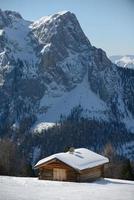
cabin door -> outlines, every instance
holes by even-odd
[[[54,168],[53,171],[53,179],[56,180],[61,181],[66,180],[66,170],[64,169]]]

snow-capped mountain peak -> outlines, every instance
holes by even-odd
[[[125,55],[123,56],[112,56],[110,57],[111,61],[115,63],[117,65],[121,67],[127,68],[134,69],[134,56],[132,55]]]
[[[8,26],[12,24],[12,23],[23,19],[21,15],[17,12],[8,10],[2,11],[0,8],[0,29],[6,26]]]

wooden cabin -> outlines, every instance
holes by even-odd
[[[78,148],[80,149],[74,149],[73,151],[71,150],[65,153],[58,153],[45,158],[41,160],[36,164],[34,168],[39,170],[39,179],[48,180],[64,181],[85,182],[93,181],[103,176],[104,165],[109,162],[108,158],[107,158],[87,149],[83,148]]]

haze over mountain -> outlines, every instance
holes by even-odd
[[[134,81],[132,81],[134,76],[134,70],[121,68],[111,62],[102,49],[98,49],[92,45],[83,32],[75,15],[68,11],[63,11],[50,16],[43,17],[35,22],[31,22],[23,19],[20,14],[12,11],[4,11],[0,10],[0,106],[0,134],[18,131],[23,128],[23,135],[27,130],[34,131],[32,130],[40,131],[51,123],[59,122],[62,116],[68,116],[75,107],[81,107],[82,111],[81,115],[85,118],[102,122],[111,123],[115,122],[121,124],[129,133],[134,133]]]

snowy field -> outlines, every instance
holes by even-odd
[[[130,181],[117,180],[113,179],[102,179],[93,183],[73,183],[65,182],[47,181],[43,181],[39,180],[36,178],[22,178],[12,177],[0,176],[0,200],[133,200],[134,198],[134,182]]]

